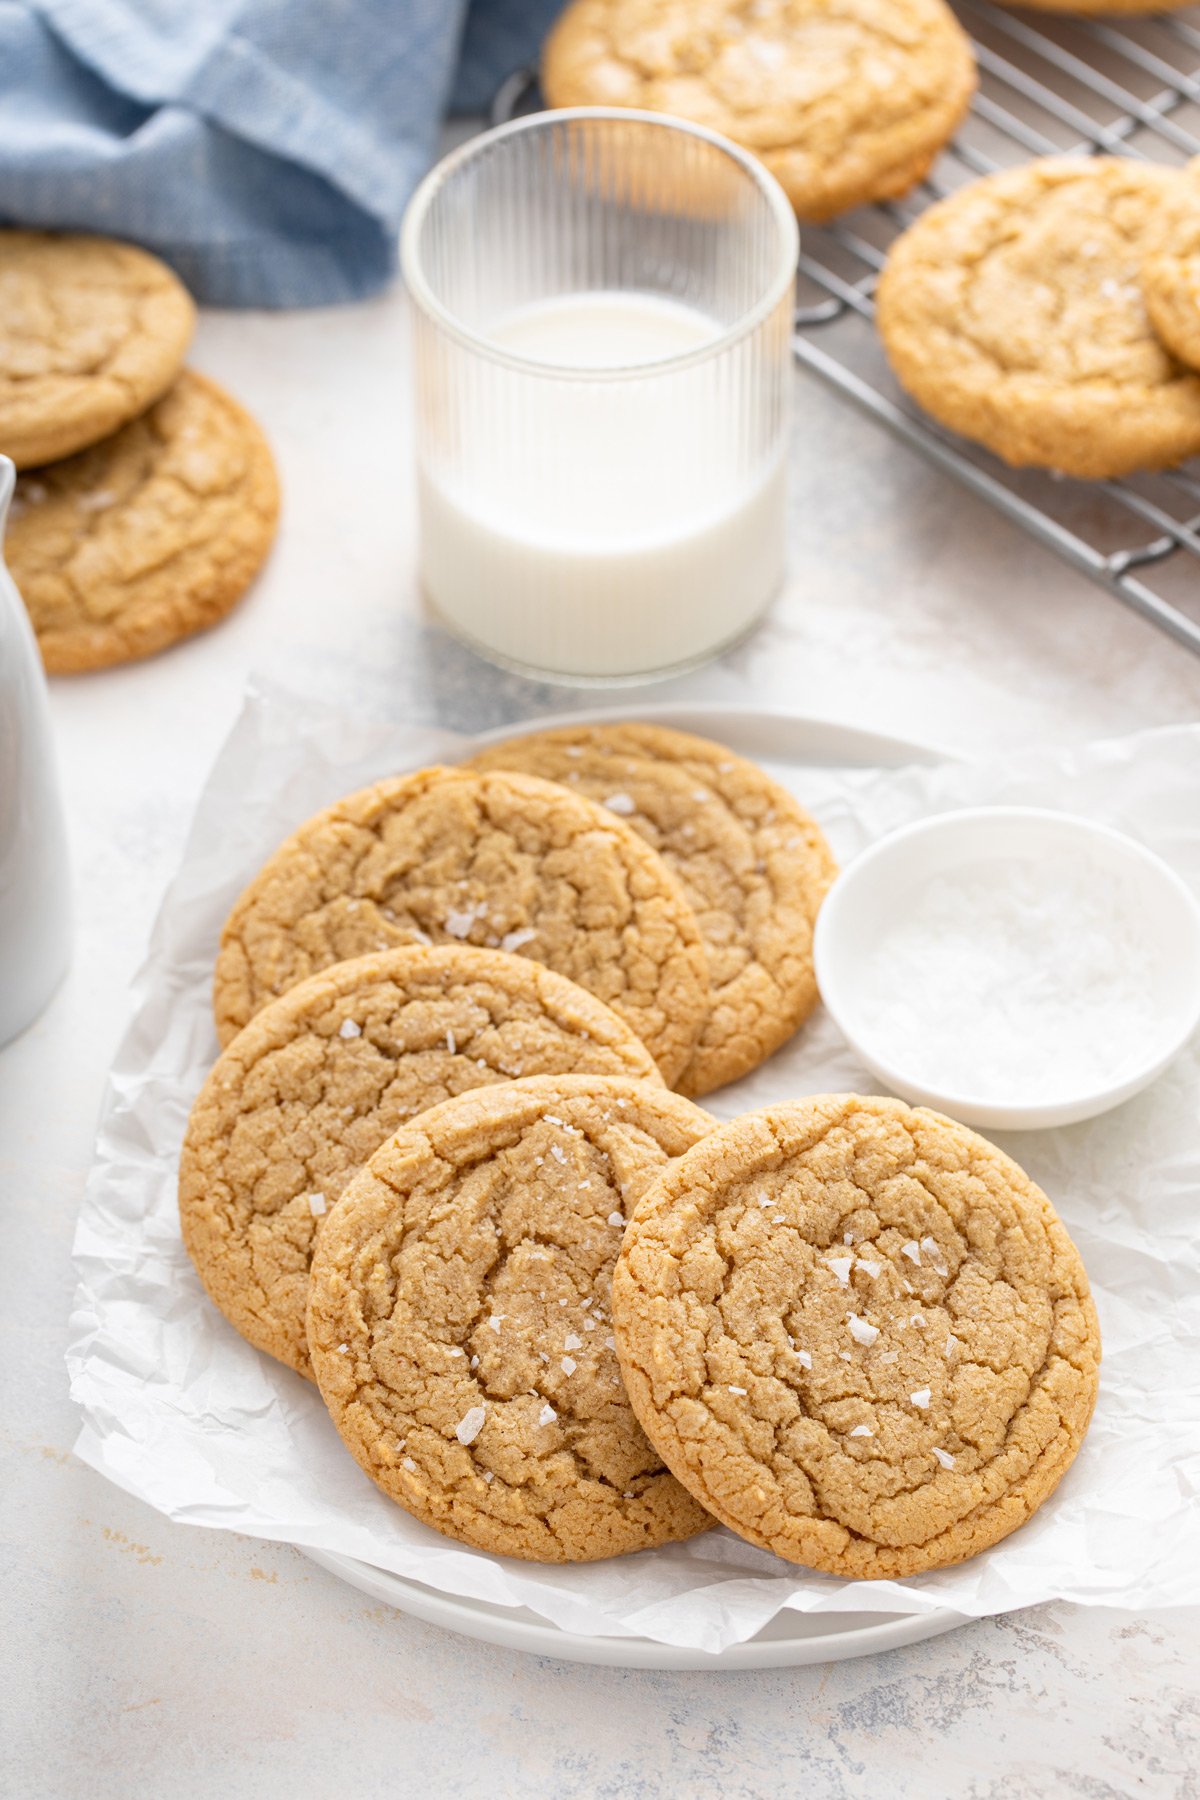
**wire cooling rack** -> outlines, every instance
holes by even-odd
[[[1200,152],[1200,28],[1190,22],[1197,13],[1098,19],[1004,10],[986,0],[954,0],[954,8],[972,40],[981,78],[970,114],[926,181],[899,202],[862,208],[825,227],[803,226],[794,350],[799,362],[855,405],[1079,570],[1195,653],[1200,654],[1200,460],[1180,469],[1104,482],[1081,482],[1042,471],[1009,469],[991,454],[935,424],[902,393],[889,372],[874,326],[873,292],[891,242],[926,206],[979,176],[1043,154],[1117,154],[1179,165]],[[537,105],[536,76],[523,70],[503,84],[492,107],[495,124]]]

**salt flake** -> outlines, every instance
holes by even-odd
[[[353,1039],[361,1036],[361,1028],[359,1024],[350,1018],[344,1020],[339,1030],[339,1037],[343,1039]]]
[[[933,1453],[943,1468],[952,1470],[955,1466],[955,1460],[953,1456],[949,1454],[939,1447],[932,1446]]]
[[[454,1033],[451,1029],[447,1029],[446,1036],[446,1044],[448,1052],[452,1055],[456,1055],[456,1041]]]
[[[554,1408],[547,1402],[542,1408],[538,1418],[538,1422],[539,1426],[545,1426],[554,1422],[558,1416]]]
[[[915,1240],[911,1240],[901,1246],[901,1254],[907,1257],[917,1266],[921,1266],[920,1248]]]
[[[479,1434],[486,1420],[486,1409],[482,1406],[478,1405],[468,1410],[456,1427],[456,1437],[461,1445],[466,1446],[472,1443]]]
[[[911,1402],[919,1408],[924,1409],[928,1408],[931,1398],[931,1390],[928,1386],[910,1394]]]
[[[503,951],[510,953],[514,952],[526,943],[534,939],[537,934],[533,928],[520,928],[504,935],[500,941],[500,946]]]
[[[852,1429],[849,1435],[852,1437],[872,1437],[874,1434],[871,1428],[861,1424]]]
[[[847,1315],[851,1334],[858,1343],[869,1346],[874,1343],[880,1334],[879,1329],[852,1312]]]
[[[410,1472],[414,1472],[416,1468],[414,1460],[410,1457],[406,1456],[403,1460],[403,1467]]]
[[[806,1350],[796,1350],[795,1355],[798,1362],[807,1370],[811,1370],[812,1366],[812,1358],[810,1353]]]
[[[857,1264],[857,1268],[865,1270],[870,1278],[876,1278],[881,1272],[882,1265],[876,1262],[860,1258]]]
[[[623,1213],[614,1210],[608,1217],[607,1222],[611,1227],[623,1228],[625,1224],[625,1219]]]
[[[565,1339],[563,1347],[565,1351],[575,1350],[583,1347],[582,1340],[573,1333],[569,1333]]]
[[[835,1275],[840,1285],[848,1285],[853,1257],[826,1257],[827,1265]]]
[[[938,1274],[945,1276],[949,1273],[939,1245],[933,1238],[926,1236],[921,1241],[921,1247],[927,1254],[931,1265]]]
[[[306,1197],[310,1213],[314,1217],[319,1217],[325,1214],[327,1210],[327,1206],[324,1196],[318,1192],[311,1192]]]
[[[631,796],[626,793],[620,792],[610,796],[604,801],[604,805],[609,809],[620,815],[631,815],[635,810],[635,803]]]
[[[729,1392],[737,1395],[746,1396],[747,1390],[739,1386],[736,1386],[731,1384],[729,1388]]]
[[[574,1359],[569,1356],[562,1357],[560,1365],[564,1373],[569,1376],[575,1372],[577,1365]]]

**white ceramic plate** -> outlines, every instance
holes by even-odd
[[[967,1621],[945,1607],[925,1614],[868,1613],[806,1614],[784,1609],[751,1639],[716,1653],[683,1649],[648,1639],[580,1635],[564,1630],[523,1607],[508,1608],[449,1594],[335,1552],[308,1550],[310,1558],[374,1598],[429,1622],[506,1648],[607,1666],[685,1670],[732,1670],[800,1665],[873,1654],[948,1631]],[[941,761],[949,754],[930,745],[833,722],[731,706],[682,704],[651,706],[627,704],[515,723],[479,737],[480,744],[558,725],[634,718],[715,738],[738,752],[776,766],[897,766]]]

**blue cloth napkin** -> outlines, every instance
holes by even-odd
[[[533,60],[561,0],[0,0],[0,223],[94,231],[140,242],[172,264],[199,300],[221,306],[302,306],[357,299],[385,286],[396,268],[396,232],[408,197],[431,161],[446,111],[483,112],[503,78]]]

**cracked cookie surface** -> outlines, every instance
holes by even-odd
[[[4,229],[0,234],[0,450],[21,468],[65,457],[105,437],[141,412],[175,380],[193,331],[196,310],[187,290],[167,266],[141,248],[105,238]]]
[[[185,1246],[212,1300],[248,1341],[312,1379],[304,1322],[309,1266],[323,1223],[357,1169],[407,1120],[448,1098],[514,1078],[573,1073],[621,1075],[661,1085],[650,1053],[612,1011],[573,983],[537,964],[498,952],[455,946],[395,950],[337,965],[299,985],[257,1015],[217,1061],[192,1109],[180,1164],[179,1203]]]
[[[224,617],[249,585],[271,547],[278,511],[278,488],[271,453],[256,423],[215,382],[186,369],[164,397],[114,435],[70,458],[23,475],[18,481],[5,542],[7,563],[29,611],[46,668],[53,673],[82,672],[150,655]]]
[[[1095,1404],[1100,1353],[1098,1323],[1080,1258],[1047,1198],[1008,1157],[964,1126],[893,1100],[841,1095],[770,1108],[723,1125],[653,1185],[626,1234],[613,1285],[613,1311],[622,1368],[634,1410],[669,1467],[713,1514],[752,1542],[816,1569],[861,1580],[898,1577],[959,1562],[996,1542],[1025,1522],[1054,1489],[1079,1449]]]
[[[714,742],[664,727],[633,723],[560,728],[506,741],[474,756],[468,767],[513,769],[555,781],[618,813],[660,855],[678,878],[705,938],[711,987],[709,1015],[688,1065],[673,1085],[697,1098],[740,1077],[780,1046],[810,1013],[818,998],[811,956],[812,926],[837,868],[819,828],[794,799],[757,766]]]
[[[309,975],[335,962],[415,940],[503,949],[553,968],[611,1006],[649,1049],[667,1083],[685,1068],[708,1011],[708,969],[699,927],[674,877],[634,831],[610,812],[554,784],[517,774],[434,767],[361,789],[309,820],[275,852],[235,905],[223,933],[213,989],[217,1029],[223,1045],[266,1003]]]
[[[1151,327],[1139,280],[1142,263],[1157,240],[1158,222],[1182,183],[1179,171],[1117,157],[1043,159],[973,183],[925,212],[893,245],[877,292],[878,324],[889,359],[901,384],[936,420],[992,449],[1012,466],[1039,465],[1083,478],[1103,478],[1177,463],[1200,450],[1200,379],[1168,352]]]
[[[549,106],[625,106],[678,116],[711,128],[755,154],[776,177],[801,218],[819,223],[861,203],[901,195],[921,179],[964,115],[976,82],[974,59],[966,35],[943,0],[574,0],[554,26],[543,51],[541,82]]]
[[[651,1179],[709,1131],[714,1122],[686,1099],[642,1082],[581,1077],[524,1080],[446,1101],[397,1134],[354,1180],[321,1236],[310,1285],[308,1333],[317,1378],[334,1423],[359,1465],[398,1503],[437,1530],[487,1551],[544,1562],[594,1560],[692,1536],[712,1521],[663,1465],[629,1409],[613,1347],[609,1287],[626,1220]]]

